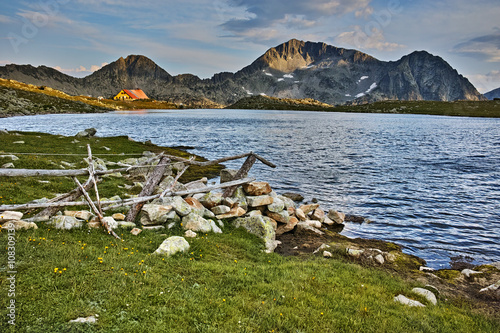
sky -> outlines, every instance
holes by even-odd
[[[294,38],[306,41],[322,42],[339,47],[356,49],[385,61],[395,61],[416,50],[425,50],[444,59],[461,74],[468,78],[482,94],[500,86],[500,0],[244,0],[148,0],[134,1],[112,0],[22,0],[16,1],[0,0],[0,66],[12,63],[50,66],[75,77],[86,76],[121,57],[136,54],[147,56],[172,75],[191,73],[205,79],[223,71],[235,72],[250,64],[268,49]]]

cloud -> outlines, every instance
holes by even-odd
[[[3,15],[0,14],[0,23],[3,24],[9,24],[15,22],[15,20],[10,17]]]
[[[75,68],[63,68],[59,66],[52,67],[55,69],[66,74],[79,76],[86,75],[90,74],[98,70],[104,66],[108,64],[109,63],[102,63],[100,66],[96,65],[91,65],[89,69],[81,65],[79,67]]]
[[[472,57],[483,61],[492,62],[500,62],[500,32],[498,27],[495,32],[491,34],[477,37],[456,45],[451,51],[460,55]]]
[[[352,31],[345,32],[341,33],[335,38],[335,42],[341,44],[346,44],[351,46],[357,49],[375,49],[381,51],[386,51],[388,52],[393,51],[407,47],[401,44],[388,42],[386,40],[382,30],[374,27],[367,33],[362,30],[361,26],[357,25],[354,26]]]
[[[326,17],[337,16],[341,16],[350,13],[358,12],[366,14],[367,8],[371,0],[312,0],[308,1],[300,0],[232,0],[228,2],[237,7],[245,8],[245,16],[233,18],[223,23],[221,27],[235,37],[248,37],[250,35],[263,35],[256,32],[257,29],[263,32],[277,30],[286,31],[287,28],[304,29],[312,28],[317,25],[319,20]]]
[[[495,70],[485,74],[477,74],[465,75],[470,81],[477,89],[481,93],[486,93],[490,91],[495,89],[500,88],[500,70]]]

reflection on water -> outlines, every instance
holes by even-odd
[[[474,257],[477,262],[500,261],[499,203],[500,189],[500,119],[467,118],[408,115],[355,114],[308,112],[227,110],[167,110],[163,111],[122,112],[91,115],[51,115],[4,119],[0,120],[0,127],[11,130],[40,131],[71,136],[90,126],[97,127],[99,136],[128,135],[138,141],[152,140],[156,144],[170,146],[194,146],[192,152],[213,159],[253,151],[278,165],[278,169],[270,169],[257,162],[251,173],[261,180],[268,180],[277,191],[298,191],[310,200],[315,196],[325,208],[334,208],[352,214],[363,215],[374,222],[370,224],[346,224],[343,234],[353,237],[368,237],[394,241],[404,246],[406,252],[425,258],[429,265],[437,268],[447,266],[450,257],[461,254]],[[239,168],[241,161],[227,162],[228,167]]]

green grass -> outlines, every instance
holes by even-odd
[[[152,254],[166,237],[183,233],[179,228],[162,234],[146,230],[137,237],[123,232],[123,243],[98,230],[56,231],[42,225],[38,230],[16,232],[16,250],[17,278],[16,293],[17,329],[27,332],[270,332],[454,332],[462,331],[494,332],[500,329],[499,322],[471,313],[466,306],[459,307],[445,301],[422,309],[409,308],[393,302],[393,297],[401,293],[411,296],[411,285],[382,271],[366,268],[340,260],[283,258],[275,254],[264,254],[261,241],[242,230],[227,226],[222,234],[207,234],[190,241],[191,248],[187,253],[168,258]],[[95,325],[67,323],[72,319],[96,314],[100,317]],[[2,262],[0,283],[2,292],[6,292],[6,265]],[[0,332],[13,332],[2,314],[0,322]],[[3,314],[9,298],[2,294],[0,305]],[[0,257],[6,258],[6,250],[1,246]],[[0,235],[3,245],[7,235],[3,230]]]

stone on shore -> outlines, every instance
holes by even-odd
[[[315,209],[311,216],[311,219],[316,220],[322,223],[323,222],[324,222],[326,216],[324,211],[321,208],[317,207],[319,208]]]
[[[194,213],[190,213],[182,218],[182,224],[185,229],[207,233],[212,231],[216,233],[222,233],[222,230],[215,224],[213,220],[207,220],[200,216]]]
[[[243,189],[247,195],[254,196],[258,196],[267,194],[271,193],[272,189],[268,182],[252,182],[243,185]]]
[[[246,210],[238,206],[234,206],[229,212],[223,214],[217,215],[216,216],[217,219],[224,219],[238,217],[242,216],[246,214]]]
[[[214,207],[210,210],[216,215],[220,215],[228,213],[231,209],[231,208],[225,205],[219,205]]]
[[[166,197],[160,198],[155,200],[154,203],[163,205],[167,206],[171,206],[174,211],[181,217],[186,216],[192,212],[191,206],[180,196],[176,196],[172,197]]]
[[[94,137],[97,132],[98,131],[94,128],[90,128],[79,132],[76,135],[76,137]]]
[[[315,203],[313,204],[301,205],[299,208],[302,210],[305,215],[307,215],[315,210],[319,207],[319,204]]]
[[[339,212],[335,210],[329,210],[327,217],[333,221],[338,224],[343,224],[345,220],[345,214],[341,212]]]
[[[71,216],[76,218],[79,219],[87,221],[91,220],[94,216],[90,211],[82,210],[84,211],[64,211],[64,215],[67,216]]]
[[[277,213],[270,211],[267,212],[266,215],[271,218],[278,222],[288,224],[290,219],[290,217],[287,211],[283,210]]]
[[[297,223],[296,227],[297,229],[295,233],[296,236],[305,235],[315,234],[316,235],[322,235],[325,233],[324,232],[316,228],[311,226],[305,222],[304,222],[300,221],[302,222]]]
[[[180,252],[186,252],[190,247],[189,243],[186,241],[184,237],[176,236],[172,236],[163,241],[162,243],[159,247],[154,253],[155,254],[165,255],[168,257]]]
[[[301,194],[289,192],[285,192],[287,193],[283,193],[282,195],[296,202],[300,202],[304,200],[304,198]]]
[[[214,192],[209,192],[197,199],[204,205],[202,206],[207,207],[205,208],[210,209],[221,204],[222,198],[222,193]]]
[[[183,200],[191,207],[191,211],[197,214],[202,216],[204,215],[205,207],[196,199],[192,197],[189,197]]]
[[[238,170],[230,169],[222,169],[220,172],[220,183],[223,183],[228,182],[233,180]]]
[[[259,196],[247,196],[247,202],[249,207],[256,207],[269,205],[273,203],[274,199],[269,195],[261,195]]]
[[[270,253],[273,252],[277,245],[275,241],[276,234],[274,229],[270,218],[262,216],[254,216],[252,217],[242,217],[235,219],[233,223],[235,227],[242,227],[252,234],[253,234],[264,240],[266,248],[266,252]]]
[[[116,213],[112,215],[113,218],[118,221],[124,221],[126,217],[124,214],[120,213]]]
[[[289,222],[286,224],[281,224],[277,227],[276,231],[276,235],[281,235],[287,232],[289,232],[293,230],[299,222],[297,218],[292,216],[292,217],[289,218]]]
[[[284,201],[276,197],[273,198],[273,203],[269,204],[267,207],[268,210],[274,213],[279,213],[285,209],[285,205]]]

